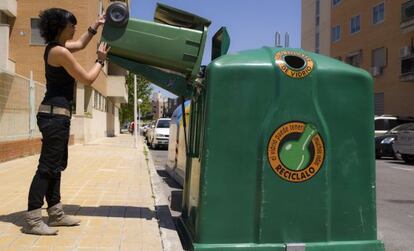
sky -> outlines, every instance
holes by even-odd
[[[301,20],[301,0],[295,0],[220,0],[131,0],[131,10],[130,17],[144,20],[153,21],[153,18],[157,2],[171,6],[192,13],[210,20],[212,23],[209,28],[202,64],[206,65],[210,62],[211,56],[211,40],[216,31],[225,26],[230,36],[231,43],[230,44],[229,53],[275,45],[275,31],[282,33],[281,44],[284,45],[284,34],[288,31],[290,38],[290,47],[295,48],[300,48]],[[152,84],[154,92],[160,91],[164,96],[171,97],[175,97],[172,94]]]

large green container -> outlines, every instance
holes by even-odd
[[[109,59],[132,72],[142,75],[152,82],[180,96],[191,97],[192,105],[182,212],[179,223],[184,238],[189,241],[192,250],[203,251],[229,251],[233,250],[254,251],[383,251],[383,243],[377,239],[375,187],[373,88],[372,78],[367,72],[330,58],[296,49],[265,48],[242,52],[232,55],[224,55],[228,48],[228,37],[224,28],[216,36],[213,57],[214,61],[208,65],[206,73],[197,75],[204,45],[206,21],[188,13],[181,18],[184,12],[168,7],[160,9],[155,20],[169,24],[159,24],[130,19],[127,26],[105,24],[103,38],[112,47]],[[192,29],[170,26],[177,23],[185,24]],[[193,60],[187,61],[187,51],[191,51]]]
[[[263,48],[220,57],[208,65],[204,92],[193,98],[192,107],[190,140],[181,224],[184,236],[191,240],[193,250],[293,250],[360,251],[384,250],[383,245],[377,238],[375,187],[375,177],[373,111],[373,80],[367,72],[330,58],[300,50]]]

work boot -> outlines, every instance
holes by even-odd
[[[48,225],[51,226],[74,226],[78,225],[82,221],[71,216],[65,215],[64,211],[63,210],[63,205],[60,203],[57,204],[47,209],[48,215],[49,213],[49,218]]]
[[[44,235],[56,235],[58,231],[57,229],[53,229],[51,228],[42,221],[42,217],[41,208],[37,209],[26,212],[25,217],[26,224],[21,231],[27,234]]]

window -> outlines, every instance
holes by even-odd
[[[384,19],[384,3],[383,3],[376,5],[373,9],[373,24],[377,24],[383,21]]]
[[[362,50],[360,50],[353,52],[348,54],[348,55],[345,60],[345,62],[351,65],[358,67],[361,65],[362,61]]]
[[[319,33],[316,33],[315,36],[315,52],[318,53],[320,52],[320,37]]]
[[[358,15],[351,18],[351,25],[350,30],[351,34],[355,33],[360,31],[360,15]]]
[[[315,3],[315,16],[319,17],[320,13],[320,0],[316,0]]]
[[[401,74],[410,74],[414,73],[414,59],[413,57],[409,57],[411,58],[408,58],[401,60]]]
[[[383,68],[386,66],[387,62],[387,49],[384,47],[380,47],[382,48],[379,48],[372,50],[372,54],[371,63],[372,68],[371,69],[371,73],[373,76],[377,76],[382,74],[383,72]]]
[[[340,40],[341,29],[340,25],[336,25],[338,26],[333,27],[331,33],[332,38],[331,36],[332,43],[333,42],[335,42]]]
[[[384,114],[384,93],[375,93],[374,100],[374,106],[375,114]]]
[[[379,48],[372,50],[372,66],[375,67],[385,67],[387,63],[387,49],[384,47],[380,47],[382,48]]]
[[[93,108],[94,108],[101,111],[106,112],[107,107],[106,106],[106,98],[100,93],[96,90],[94,90],[94,104]]]
[[[401,13],[401,21],[402,23],[410,21],[414,18],[414,1],[408,1],[402,4]]]
[[[45,42],[43,38],[41,37],[40,32],[39,25],[40,19],[38,18],[31,18],[31,33],[30,44],[33,45],[45,45]]]
[[[388,126],[389,128],[388,124],[388,120],[383,119],[385,120],[380,119],[382,120],[375,120],[375,130],[387,130]]]
[[[341,2],[341,0],[332,0],[332,5],[335,6]]]
[[[160,128],[169,128],[170,126],[170,120],[158,120],[157,126],[155,127]]]

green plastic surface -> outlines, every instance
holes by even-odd
[[[207,27],[203,27],[203,30],[190,29],[136,19],[130,19],[126,27],[121,28],[105,25],[102,34],[102,41],[106,41],[111,47],[109,54],[135,61],[139,63],[170,70],[183,75],[188,78],[192,78],[196,76],[199,70],[204,49],[207,33]]]
[[[208,65],[204,91],[192,100],[190,155],[187,162],[181,230],[192,245],[193,250],[285,250],[285,245],[292,243],[306,243],[306,250],[384,250],[383,245],[377,238],[375,191],[375,179],[373,111],[373,80],[367,72],[330,58],[300,50],[290,50],[310,57],[314,64],[310,73],[304,66],[299,70],[308,71],[304,77],[295,78],[288,76],[276,65],[275,54],[286,49],[263,48],[220,57]],[[324,144],[324,158],[319,171],[311,178],[303,182],[290,182],[283,179],[272,169],[268,159],[268,146],[273,133],[285,124],[297,121],[313,125],[308,136],[313,137],[317,132]],[[300,135],[296,135],[300,142]]]

